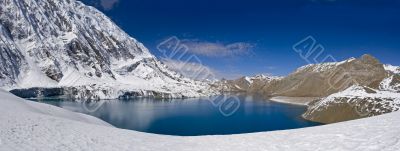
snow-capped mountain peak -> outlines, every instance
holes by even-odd
[[[205,89],[206,84],[193,81],[169,70],[154,57],[144,45],[128,35],[107,17],[95,8],[87,6],[77,0],[48,0],[44,1],[28,0],[15,0],[11,1],[2,1],[0,7],[0,87],[10,90],[37,87],[49,88],[54,87],[90,87],[91,91],[96,91],[94,95],[104,98],[114,98],[128,91],[153,91],[172,94],[179,96],[192,96],[205,95],[198,93],[201,89]]]
[[[398,66],[394,66],[389,64],[385,64],[387,65],[384,65],[385,70],[389,71],[395,74],[400,74],[400,67]]]

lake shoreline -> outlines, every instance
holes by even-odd
[[[302,106],[308,106],[309,103],[317,99],[320,99],[317,97],[291,97],[279,96],[275,96],[277,97],[273,97],[268,100],[270,100],[275,102],[288,104]]]

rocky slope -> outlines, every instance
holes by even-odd
[[[0,5],[0,87],[8,90],[17,89],[21,91],[26,90],[30,92],[37,90],[36,95],[53,92],[48,88],[63,88],[61,94],[69,94],[78,98],[116,98],[120,96],[128,97],[137,95],[144,96],[177,97],[189,97],[213,94],[206,84],[193,81],[167,69],[167,67],[160,62],[139,42],[128,35],[118,27],[107,17],[93,7],[86,6],[81,2],[73,0],[48,0],[44,1],[28,0],[1,0]]]
[[[387,77],[381,81],[377,88],[373,88],[365,86],[359,85],[355,85],[343,91],[330,95],[327,97],[310,103],[307,112],[302,116],[307,119],[318,122],[325,123],[332,123],[354,119],[368,117],[398,111],[400,108],[400,76],[397,69],[400,68],[388,65],[384,65],[387,72]]]
[[[400,106],[400,67],[389,65],[385,65],[371,55],[364,55],[359,58],[351,58],[341,62],[336,62],[308,65],[301,67],[291,74],[286,77],[280,78],[251,78],[242,78],[235,80],[228,80],[217,83],[217,88],[226,91],[239,91],[264,95],[268,99],[278,96],[284,98],[298,97],[307,98],[320,98],[308,104],[309,108],[303,117],[316,122],[327,123],[331,123],[366,117],[378,115],[399,110]]]
[[[357,59],[353,58],[340,62],[313,64],[301,67],[296,71],[288,76],[262,89],[261,93],[273,96],[308,97],[323,97],[338,92],[342,91],[355,84],[377,88],[379,84],[386,76],[386,72],[383,65],[376,59],[370,55],[364,55]]]
[[[291,74],[285,77],[273,77],[261,78],[254,80],[250,80],[251,78],[244,77],[236,80],[227,80],[217,83],[217,88],[227,91],[243,91],[262,94],[267,97],[276,96],[299,97],[324,97],[334,93],[342,91],[355,84],[367,86],[374,88],[378,88],[381,81],[386,78],[387,73],[383,64],[381,63],[371,55],[364,55],[358,59],[353,58],[340,62],[334,62],[308,65],[301,67]]]

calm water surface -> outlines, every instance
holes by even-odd
[[[240,105],[236,112],[229,116],[221,113],[220,108],[209,101],[209,98],[161,100],[159,99],[139,99],[120,101],[122,100],[110,100],[97,103],[86,104],[59,99],[50,99],[34,100],[41,102],[57,106],[66,109],[91,115],[99,118],[119,128],[127,129],[151,133],[171,135],[189,136],[204,135],[227,134],[234,134],[280,130],[300,128],[321,125],[318,123],[310,122],[301,118],[301,114],[305,112],[306,107],[273,102],[268,100],[264,100],[259,97],[242,95],[236,95],[239,99]],[[228,108],[233,104],[227,104]]]

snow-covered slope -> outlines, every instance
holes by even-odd
[[[345,90],[331,95],[327,97],[317,101],[310,103],[307,112],[302,116],[305,118],[313,121],[325,123],[332,123],[367,117],[369,117],[397,111],[400,109],[400,93],[389,91],[385,91],[374,89],[364,86],[359,86],[355,85]]]
[[[303,66],[299,68],[295,71],[295,73],[300,72],[305,72],[303,71],[312,72],[323,72],[327,71],[332,70],[343,64],[352,62],[357,60],[357,59],[353,57],[346,60],[339,62],[329,62],[317,64],[311,64]]]
[[[376,88],[372,88],[364,85],[354,85],[342,91],[328,96],[310,103],[307,112],[302,116],[305,118],[314,121],[325,123],[331,123],[349,120],[366,117],[374,116],[392,112],[400,110],[400,75],[397,71],[398,67],[393,66],[389,65],[384,65],[386,72],[386,77],[381,81]]]
[[[381,83],[379,87],[380,90],[394,92],[400,93],[400,75],[398,74],[394,74],[396,75],[391,75],[387,78],[384,79]]]
[[[128,35],[118,27],[107,17],[99,11],[92,7],[86,6],[81,2],[74,0],[1,0],[0,6],[0,87],[10,90],[37,87],[56,87],[75,88],[77,97],[115,98],[129,92],[137,92],[142,95],[155,95],[154,92],[158,92],[170,97],[194,96],[207,95],[212,92],[205,92],[200,90],[210,90],[206,84],[193,81],[167,69],[165,65],[161,63],[139,42]]]
[[[394,66],[389,64],[385,64],[387,65],[384,65],[385,70],[386,70],[395,74],[400,74],[400,67],[398,66]]]
[[[224,136],[181,137],[157,135],[119,129],[113,127],[93,117],[75,113],[52,106],[26,101],[16,97],[4,91],[0,91],[0,112],[0,150],[14,150],[29,151],[33,150],[50,151],[66,150],[83,151],[113,151],[111,150],[120,151],[129,150],[142,151],[152,151],[156,150],[171,151],[258,151],[262,150],[275,151],[308,150],[373,151],[377,150],[390,151],[400,150],[400,112],[396,112],[380,116],[364,119],[303,129],[269,132]]]

